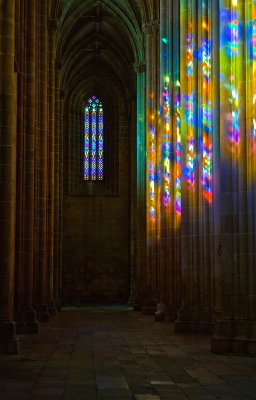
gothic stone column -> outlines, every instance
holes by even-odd
[[[47,81],[48,77],[48,32],[47,25],[48,21],[47,16],[47,2],[40,0],[39,9],[39,76],[39,140],[38,144],[39,162],[39,174],[38,178],[39,194],[39,213],[38,242],[38,317],[41,322],[49,322],[49,315],[47,301],[47,281],[46,277],[47,265],[47,149],[48,115]]]
[[[21,323],[22,319],[23,305],[22,297],[23,287],[22,255],[23,251],[23,201],[22,197],[23,193],[23,164],[24,142],[23,138],[24,130],[24,78],[25,80],[24,71],[25,54],[24,47],[24,38],[25,32],[24,27],[25,23],[24,12],[24,0],[19,1],[19,10],[16,10],[16,17],[19,21],[19,51],[20,57],[19,62],[19,69],[17,75],[17,151],[16,186],[16,229],[15,248],[16,252],[15,257],[15,288],[14,311],[14,320]]]
[[[59,247],[58,252],[59,256],[58,265],[58,285],[59,301],[62,293],[62,254],[63,232],[63,181],[64,177],[63,176],[64,172],[63,149],[63,142],[64,138],[62,132],[63,134],[63,129],[64,123],[63,125],[64,102],[64,93],[61,89],[59,93],[60,98],[59,111],[59,133],[60,131],[59,140],[59,175],[60,173],[59,180],[59,238],[58,245]]]
[[[176,193],[177,169],[181,167],[176,165],[177,128],[176,123],[175,107],[177,87],[176,83],[179,79],[179,1],[160,0],[160,36],[159,40],[160,46],[160,96],[159,137],[160,143],[159,158],[159,180],[161,181],[160,208],[160,235],[158,243],[159,251],[159,264],[158,268],[159,274],[159,301],[155,315],[155,321],[173,321],[176,319],[177,311],[180,301],[180,261],[179,257],[180,251],[179,243],[180,239],[180,214],[177,213],[176,206]]]
[[[147,224],[146,228],[147,240],[147,248],[146,263],[144,271],[144,277],[143,304],[142,311],[145,313],[154,313],[156,309],[156,305],[158,293],[158,278],[157,274],[158,262],[158,249],[157,244],[158,228],[158,211],[157,190],[156,185],[152,181],[154,175],[157,167],[157,129],[159,86],[159,20],[152,20],[144,24],[144,29],[146,45],[146,142],[147,150],[146,171],[146,197],[147,201],[146,218]],[[152,190],[153,184],[155,192]],[[154,147],[154,152],[151,151]]]
[[[219,130],[213,130],[214,115],[219,112],[216,106],[217,96],[213,92],[214,81],[212,76],[216,66],[209,62],[209,75],[206,80],[206,77],[201,59],[194,56],[193,50],[198,51],[201,47],[204,40],[213,40],[213,31],[218,29],[218,24],[213,24],[212,13],[213,2],[207,1],[202,8],[202,2],[183,0],[181,4],[180,17],[180,49],[181,53],[180,60],[181,115],[182,147],[182,156],[185,174],[182,184],[181,250],[182,302],[175,325],[175,332],[213,332],[216,300],[215,291],[216,249],[214,245],[216,241],[216,216],[213,201],[213,193],[215,189],[212,176],[213,164],[217,161],[212,149],[213,141]],[[207,104],[208,110],[207,128],[205,122],[195,124],[195,120],[199,122]],[[207,21],[207,34],[203,24],[198,24],[199,20]],[[192,59],[190,65],[188,62],[187,53],[190,48]],[[203,150],[197,143],[206,143]],[[189,108],[189,115],[186,120],[186,113]],[[206,163],[209,167],[207,172],[205,167]],[[193,44],[189,41],[193,36]],[[217,171],[216,164],[213,171]],[[210,52],[209,57],[214,59]]]
[[[247,44],[248,37],[244,36],[243,40],[239,41],[238,50],[239,57],[226,57],[224,52],[220,56],[220,76],[232,77],[232,84],[231,89],[227,89],[224,84],[220,82],[220,173],[221,178],[220,187],[220,214],[221,218],[220,231],[220,248],[222,297],[222,306],[221,315],[216,324],[211,344],[213,353],[228,353],[256,355],[256,237],[255,232],[256,210],[256,200],[255,171],[256,166],[255,143],[253,135],[255,116],[255,105],[253,99],[255,95],[255,66],[252,62],[248,63]],[[248,13],[252,12],[252,2],[239,2],[238,6],[232,4],[233,10],[237,7],[238,19],[244,27],[248,20]],[[227,133],[237,135],[237,139],[232,141]],[[236,94],[236,101],[232,101],[231,90]]]
[[[48,61],[49,65],[48,98],[49,110],[48,119],[49,123],[48,124],[48,203],[47,207],[48,217],[48,236],[47,240],[48,246],[48,264],[47,275],[48,303],[50,314],[55,315],[57,311],[55,305],[54,290],[54,195],[55,197],[54,180],[55,176],[54,172],[55,168],[55,154],[54,150],[55,144],[55,74],[56,52],[56,38],[57,20],[48,20],[48,36],[49,44],[48,53],[49,57]]]
[[[56,304],[56,308],[60,311],[61,305],[59,289],[59,269],[61,268],[59,248],[60,234],[60,155],[61,157],[60,148],[60,135],[63,133],[60,130],[60,113],[61,109],[60,88],[60,76],[62,63],[59,59],[56,63],[55,80],[55,132],[54,155],[54,241],[53,258],[54,264],[53,279],[54,297]]]
[[[25,43],[26,48],[25,57],[25,88],[24,111],[24,138],[23,171],[23,261],[22,259],[23,267],[23,318],[24,328],[26,333],[37,333],[39,329],[34,308],[34,231],[35,227],[34,223],[35,211],[35,155],[36,109],[36,85],[35,81],[36,71],[36,33],[37,21],[36,17],[37,11],[37,6],[35,0],[28,0],[25,4],[25,16],[26,20],[25,33]]]
[[[137,126],[135,146],[136,150],[135,158],[136,184],[134,203],[134,236],[134,244],[136,244],[133,249],[134,255],[133,265],[131,267],[131,275],[130,279],[131,283],[131,289],[130,298],[134,308],[136,310],[141,308],[143,297],[143,284],[145,272],[146,248],[146,221],[145,223],[146,213],[145,197],[146,189],[146,181],[145,166],[146,160],[145,156],[146,152],[145,121],[145,79],[146,65],[142,61],[141,63],[134,63],[134,69],[136,74],[137,114]]]
[[[16,155],[16,118],[15,106],[16,96],[15,89],[14,56],[15,9],[15,0],[5,0],[0,3],[0,24],[2,34],[0,48],[0,79],[1,84],[0,89],[1,98],[0,109],[1,122],[0,131],[0,150],[1,154],[0,182],[1,193],[0,202],[0,352],[14,354],[18,352],[18,342],[15,336],[15,325],[13,321],[14,278],[14,254],[15,232],[15,193]]]

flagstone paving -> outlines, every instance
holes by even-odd
[[[215,355],[210,352],[210,336],[175,334],[171,323],[155,323],[152,316],[145,316],[126,307],[85,307],[81,309],[65,309],[51,320],[50,324],[41,324],[39,335],[20,336],[20,354],[15,356],[0,355],[0,400],[7,400],[162,400],[212,400],[216,399],[235,400],[243,400],[256,399],[256,358],[225,355]]]

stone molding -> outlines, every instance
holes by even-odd
[[[160,21],[158,20],[151,20],[151,21],[144,23],[143,27],[143,31],[146,35],[158,33],[160,28]]]
[[[146,64],[143,62],[139,63],[134,63],[133,65],[135,72],[140,74],[141,73],[142,73],[146,71]]]

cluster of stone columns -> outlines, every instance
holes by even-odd
[[[0,278],[0,352],[15,353],[18,347],[15,332],[20,333],[38,333],[39,321],[49,321],[50,315],[55,315],[60,304],[59,293],[61,282],[61,262],[60,258],[61,244],[61,217],[60,198],[62,177],[60,160],[62,149],[62,140],[60,136],[61,110],[58,70],[56,63],[56,21],[49,18],[49,7],[47,1],[4,0],[0,2],[1,46],[0,64],[1,80],[0,92],[1,96],[0,111],[1,115],[0,140],[1,159],[0,178],[1,183],[0,232],[1,239]]]
[[[212,332],[212,352],[255,353],[256,334],[255,327],[255,210],[255,155],[251,138],[253,116],[255,112],[252,100],[255,93],[255,74],[251,63],[247,63],[247,71],[234,66],[234,61],[227,59],[225,67],[238,85],[238,98],[241,116],[239,120],[239,149],[235,149],[235,143],[227,144],[227,119],[235,105],[221,93],[220,68],[220,18],[219,7],[226,7],[223,0],[220,5],[211,2],[181,1],[168,2],[160,0],[158,25],[154,19],[145,24],[145,56],[146,64],[145,101],[146,131],[145,149],[147,153],[145,178],[146,182],[146,239],[145,244],[147,257],[136,276],[141,277],[142,311],[154,313],[157,321],[175,321],[175,332]],[[169,138],[171,163],[175,166],[168,171],[169,178],[170,212],[166,206],[163,158],[165,154],[164,142],[168,136],[162,123],[163,115],[161,95],[165,90],[163,81],[168,82],[165,100],[169,95],[171,133]],[[204,161],[205,153],[200,153],[200,135],[203,136],[204,124],[200,120],[206,103],[211,121],[210,157],[211,161],[210,194],[204,191],[205,176]],[[185,175],[177,196],[177,177],[175,143],[177,149],[177,128],[181,134],[181,165],[186,167],[189,146],[193,146],[194,158],[191,166],[193,177],[189,183]],[[207,38],[211,38],[210,50],[209,83],[204,85],[201,51]],[[237,8],[242,17],[248,15],[253,5],[245,2]],[[180,221],[177,217],[179,213],[174,207],[178,195],[181,199]],[[193,71],[188,69],[190,45],[192,50]],[[250,57],[241,47],[238,65],[242,62],[240,57]],[[181,94],[178,113],[175,98],[179,90]],[[170,52],[169,69],[165,69],[163,63]],[[245,38],[240,45],[246,47]],[[190,135],[194,140],[188,142]],[[189,111],[193,119],[189,120]],[[159,25],[159,29],[151,29]]]
[[[15,230],[15,196],[16,164],[15,160],[16,148],[16,82],[14,68],[14,50],[15,22],[15,0],[1,2],[0,16],[1,30],[5,39],[0,41],[0,81],[1,101],[0,105],[1,121],[0,133],[1,137],[1,155],[0,184],[1,188],[0,207],[0,270],[0,350],[6,352],[17,352],[17,341],[15,337],[15,326],[13,320],[14,280]],[[5,19],[3,22],[3,15]]]
[[[146,83],[145,88],[146,122],[145,126],[146,130],[146,145],[148,157],[148,161],[150,164],[151,172],[150,176],[146,176],[146,191],[150,184],[149,180],[152,179],[152,175],[156,172],[157,160],[158,156],[157,151],[157,140],[158,128],[157,124],[159,96],[159,64],[153,61],[159,60],[159,19],[154,19],[144,24],[144,38],[146,46],[146,51],[145,55],[146,61]],[[151,193],[146,195],[147,208],[151,208],[151,214],[147,213],[146,222],[147,238],[146,263],[144,264],[142,292],[143,296],[143,312],[150,313],[155,306],[157,291],[157,281],[158,241],[159,225],[157,205],[157,200],[158,194],[152,180]]]

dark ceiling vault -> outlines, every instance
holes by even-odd
[[[115,76],[115,79],[123,89],[125,94],[132,90],[130,85],[134,85],[134,77],[133,64],[144,61],[142,30],[143,23],[154,16],[154,1],[134,0],[114,0],[88,1],[80,0],[54,0],[51,5],[50,10],[51,18],[56,21],[57,29],[57,58],[61,67],[61,90],[70,97],[76,92],[86,91],[87,84],[92,85],[91,79],[95,81],[95,72],[104,71],[103,76]]]

